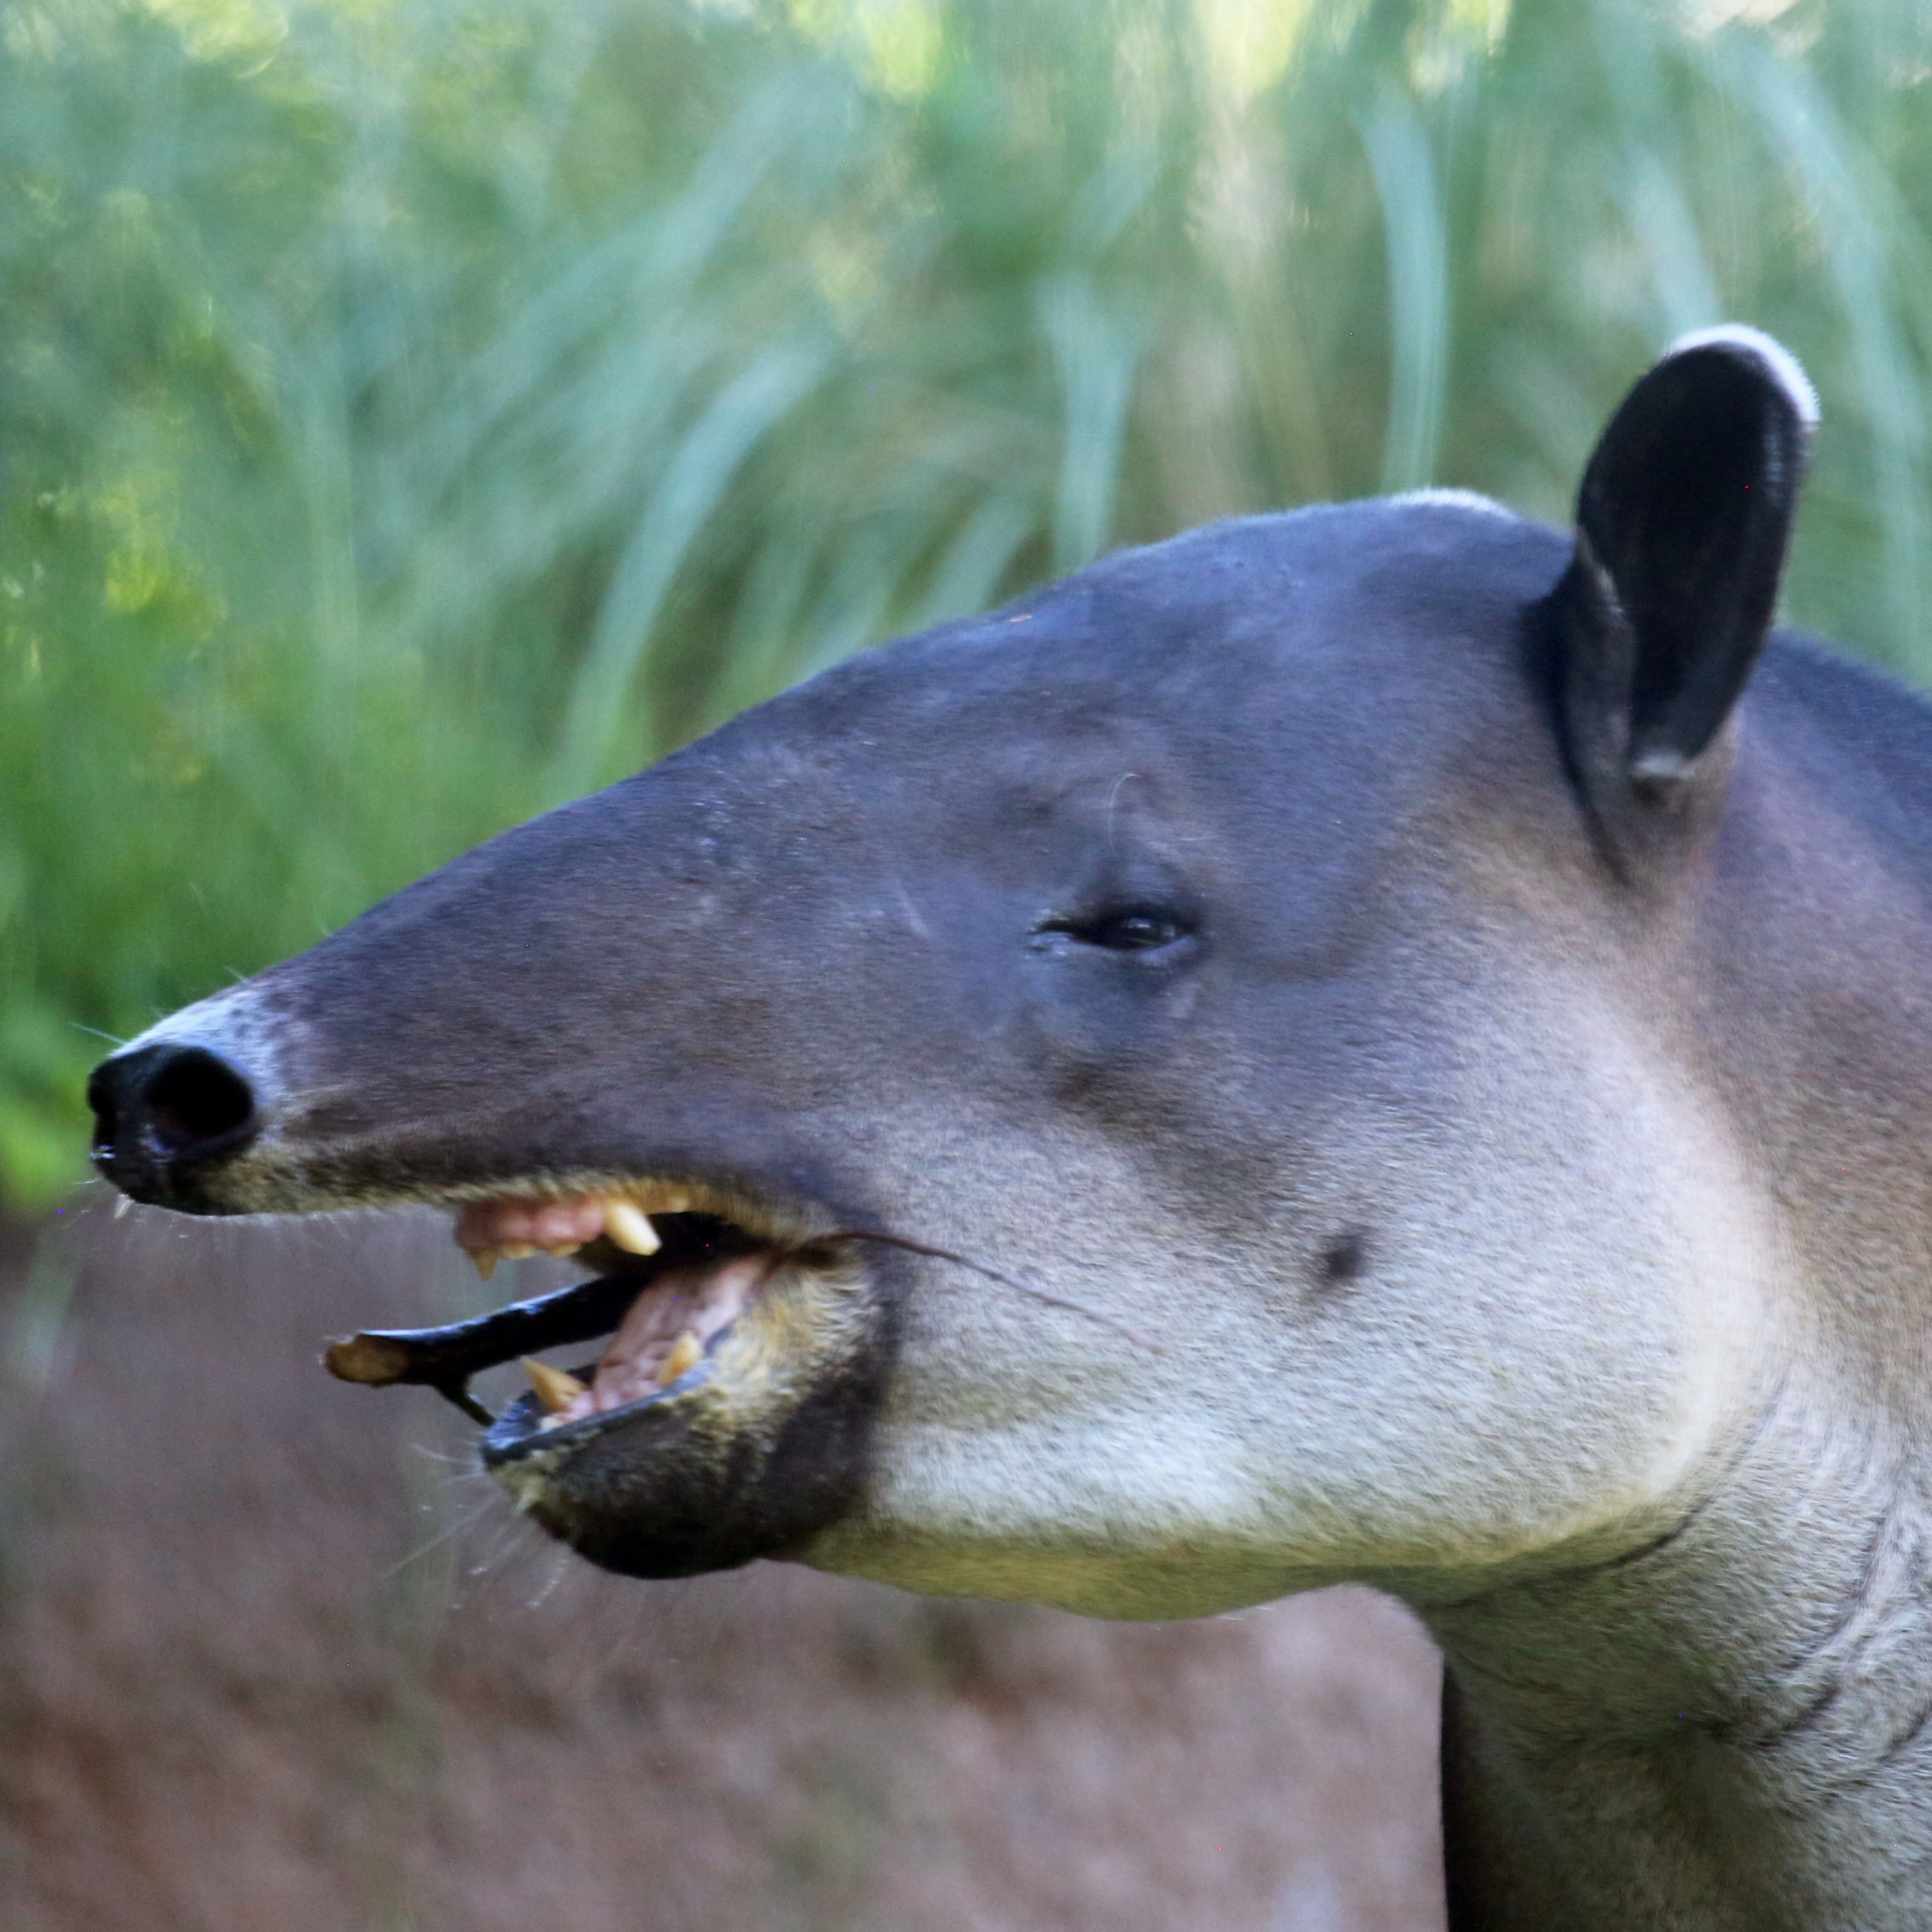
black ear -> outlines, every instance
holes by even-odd
[[[1681,820],[1712,745],[1755,663],[1770,627],[1817,405],[1801,368],[1778,343],[1754,330],[1733,326],[1683,338],[1637,383],[1607,427],[1589,463],[1579,492],[1575,558],[1552,599],[1554,695],[1571,775],[1617,861],[1634,868],[1668,826]]]

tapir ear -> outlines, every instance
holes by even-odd
[[[1553,598],[1555,697],[1574,778],[1614,849],[1644,842],[1646,817],[1672,819],[1673,797],[1690,785],[1748,678],[1770,625],[1817,403],[1797,361],[1768,336],[1735,325],[1684,337],[1638,382],[1611,420],[1589,461],[1579,492],[1575,558]]]

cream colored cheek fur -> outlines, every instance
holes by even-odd
[[[1174,1617],[1222,1610],[1335,1577],[1476,1567],[1592,1540],[1610,1550],[1641,1542],[1688,1505],[1721,1463],[1769,1367],[1763,1343],[1780,1254],[1774,1223],[1712,1110],[1607,1011],[1579,1026],[1574,1004],[1563,1028],[1537,1034],[1519,1011],[1494,1078],[1449,1098],[1463,1131],[1452,1144],[1417,1142],[1401,1210],[1378,1232],[1370,1277],[1331,1309],[1298,1312],[1280,1278],[1217,1270],[1175,1278],[1177,1230],[1146,1226],[1147,1204],[1123,1173],[1083,1189],[1081,1216],[1112,1231],[1104,1258],[1065,1247],[1041,1284],[1106,1305],[1162,1345],[1152,1351],[1104,1326],[1035,1304],[995,1306],[938,1279],[922,1281],[877,1436],[866,1505],[814,1546],[811,1561],[928,1592],[1041,1598],[1094,1614]],[[1561,1123],[1513,1100],[1565,1096]]]

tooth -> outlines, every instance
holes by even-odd
[[[122,1218],[131,1208],[134,1204],[131,1196],[123,1194],[117,1198],[113,1209],[113,1217],[117,1220]]]
[[[605,1204],[605,1231],[610,1238],[621,1249],[641,1257],[657,1252],[662,1244],[648,1216],[629,1201],[613,1198]]]
[[[667,1387],[697,1363],[703,1351],[696,1332],[688,1329],[681,1333],[658,1370],[657,1378],[660,1387]]]
[[[527,1356],[519,1359],[545,1411],[555,1415],[569,1407],[577,1397],[585,1392],[585,1385],[572,1375]]]
[[[545,1252],[552,1258],[564,1259],[577,1253],[582,1244],[577,1241],[563,1241],[546,1244]]]
[[[497,1251],[503,1258],[518,1261],[531,1257],[537,1251],[534,1244],[522,1241],[510,1241],[500,1244]]]
[[[478,1276],[483,1281],[488,1281],[495,1272],[500,1257],[497,1250],[466,1250],[464,1251]]]

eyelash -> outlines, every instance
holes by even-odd
[[[1172,944],[1186,936],[1192,928],[1176,915],[1156,908],[1133,907],[1111,910],[1087,918],[1057,921],[1042,929],[1047,932],[1060,934],[1083,945],[1112,952],[1132,952],[1153,951]]]

